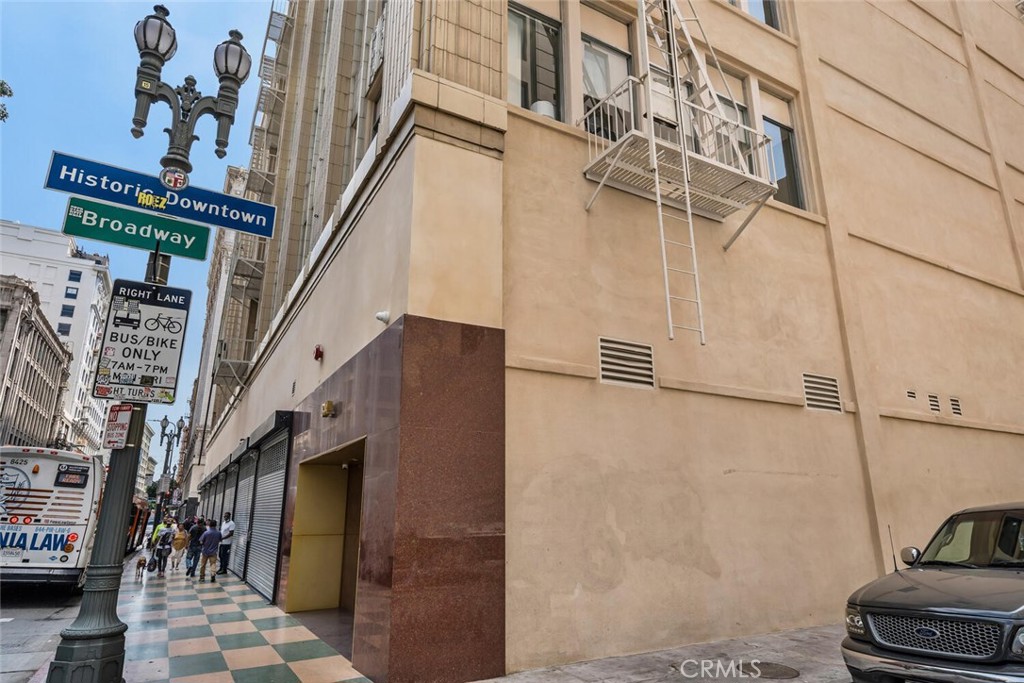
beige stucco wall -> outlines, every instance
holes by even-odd
[[[407,309],[410,255],[410,237],[413,175],[415,164],[414,146],[409,146],[400,156],[381,183],[376,198],[362,214],[357,213],[344,241],[345,230],[340,226],[297,298],[293,311],[279,320],[269,344],[258,355],[250,385],[208,446],[211,470],[226,458],[235,447],[276,410],[290,410],[385,328],[374,316],[379,311],[390,311],[396,317]],[[325,353],[322,363],[313,360],[313,351],[316,344],[323,345]]]
[[[510,370],[507,379],[507,662],[510,670],[661,648],[733,635],[839,621],[847,592],[873,576],[874,557],[866,546],[868,535],[851,417],[808,412],[798,407],[665,390],[641,390],[541,372]]]
[[[805,189],[815,214],[770,203],[728,253],[719,246],[743,215],[720,224],[698,219],[696,233],[708,345],[685,333],[667,341],[657,225],[652,202],[606,188],[589,214],[582,209],[596,185],[583,179],[587,145],[566,126],[510,110],[505,147],[505,316],[508,362],[508,668],[516,670],[733,635],[837,621],[848,592],[890,564],[888,526],[897,545],[923,545],[945,515],[965,506],[1020,498],[1017,483],[1024,474],[1024,392],[1014,370],[1024,365],[1024,305],[1018,254],[1024,206],[1020,114],[1019,29],[991,28],[1001,10],[992,3],[963,3],[979,45],[965,40],[958,11],[944,2],[799,3],[797,26],[811,45],[770,32],[721,2],[698,4],[722,60],[793,96]],[[652,344],[659,389],[639,390],[603,385],[596,380],[598,335]],[[849,413],[839,416],[800,407],[802,372],[836,376]],[[747,552],[758,560],[744,572],[735,568]],[[940,395],[941,414],[930,411],[927,394]],[[960,398],[963,416],[952,415],[949,397]]]

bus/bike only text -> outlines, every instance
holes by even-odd
[[[147,302],[166,303],[180,305],[186,305],[185,295],[176,295],[163,292],[137,288],[127,287],[122,287],[117,290],[116,295]]]

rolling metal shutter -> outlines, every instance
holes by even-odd
[[[282,513],[285,490],[285,477],[287,457],[287,431],[262,448],[257,466],[255,501],[249,538],[248,561],[246,572],[246,581],[267,599],[273,601],[274,593]]]
[[[230,467],[226,476],[225,483],[224,500],[219,520],[223,520],[224,513],[231,513],[234,520],[234,506],[236,493],[238,474],[238,466]]]
[[[249,535],[251,516],[251,508],[256,468],[256,457],[246,455],[242,460],[239,470],[234,519],[236,527],[232,552],[229,564],[229,569],[240,577],[244,578],[246,550]]]
[[[218,527],[222,519],[222,510],[225,488],[226,479],[223,475],[219,475],[216,482],[215,495],[213,499],[213,506],[211,512],[211,514],[218,523]]]

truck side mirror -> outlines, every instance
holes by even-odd
[[[910,566],[917,562],[921,554],[919,550],[915,547],[905,547],[901,550],[900,557],[902,562],[907,565]]]

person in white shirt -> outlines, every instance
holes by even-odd
[[[219,553],[220,567],[217,573],[222,575],[227,574],[227,569],[231,551],[235,525],[231,518],[231,513],[225,512],[223,518],[223,523],[220,528],[222,539],[219,548]]]

